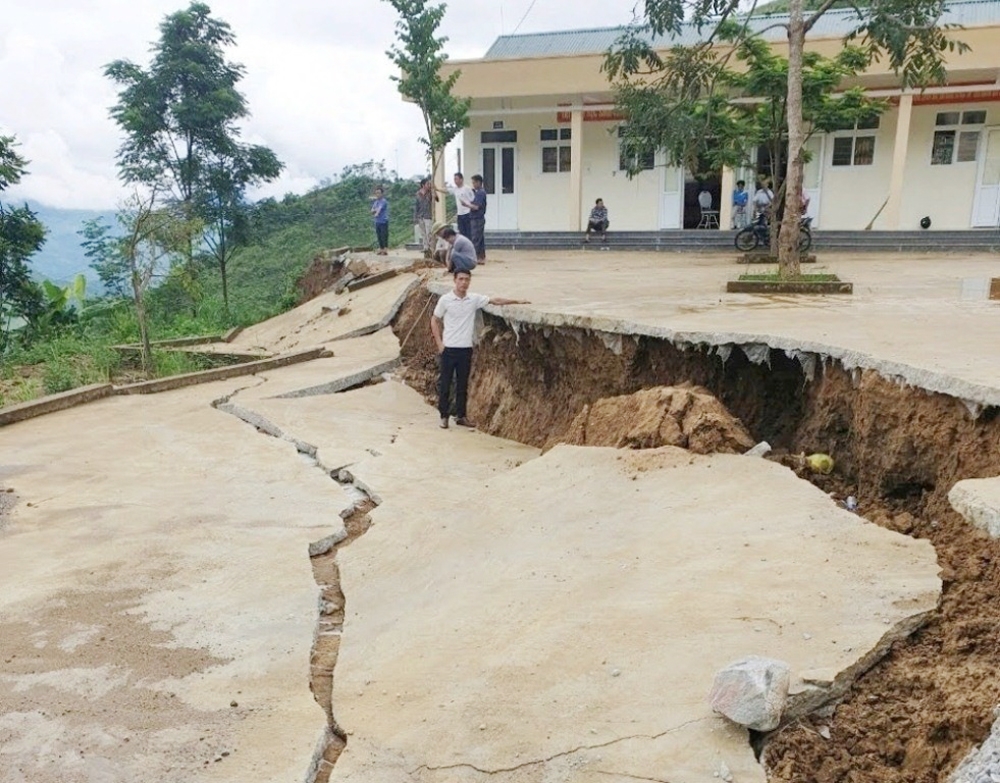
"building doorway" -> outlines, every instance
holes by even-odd
[[[481,147],[482,174],[488,199],[486,219],[486,229],[491,231],[504,230],[516,230],[518,226],[517,215],[516,158],[516,146],[511,144],[496,144]]]
[[[683,228],[688,229],[695,229],[706,226],[703,222],[702,206],[698,196],[703,192],[707,192],[710,197],[710,210],[719,213],[721,201],[721,171],[713,171],[699,175],[697,178],[689,172],[685,170],[684,199],[684,211]],[[707,224],[712,228],[719,229],[717,216],[715,222]]]

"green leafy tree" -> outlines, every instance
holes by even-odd
[[[128,265],[121,254],[120,239],[113,234],[113,228],[99,217],[84,222],[78,234],[82,237],[81,244],[90,267],[95,270],[106,292],[117,298],[125,298],[130,295],[129,274]]]
[[[224,298],[228,307],[227,267],[237,244],[233,224],[248,187],[276,178],[283,166],[269,149],[240,142],[238,123],[249,114],[244,96],[236,89],[245,69],[226,60],[225,49],[236,42],[229,24],[212,17],[209,5],[193,1],[188,8],[167,16],[160,26],[160,38],[153,46],[153,56],[148,70],[124,59],[108,64],[104,73],[120,87],[118,100],[110,113],[126,136],[117,156],[120,176],[127,183],[154,188],[178,205],[184,214],[182,224],[193,231],[185,244],[185,275],[196,281],[195,248],[208,231],[208,240],[222,277]],[[198,287],[192,283],[190,290],[195,296]]]
[[[471,101],[453,96],[452,91],[461,71],[455,71],[442,80],[440,70],[448,58],[443,49],[448,38],[435,36],[446,9],[446,4],[428,4],[427,0],[385,0],[397,11],[399,18],[396,24],[397,43],[387,53],[391,60],[400,70],[400,75],[392,77],[397,82],[400,93],[419,107],[422,113],[426,135],[419,140],[427,149],[433,179],[437,183],[446,145],[469,125],[468,111]],[[443,219],[443,202],[438,202],[438,219]]]
[[[738,128],[735,115],[727,109],[734,85],[730,65],[751,34],[749,20],[759,13],[757,3],[741,11],[741,0],[645,0],[642,20],[627,31],[606,58],[605,69],[618,86],[619,103],[632,123],[646,129],[646,135],[632,131],[627,141],[632,148],[663,148],[650,116],[687,127],[671,138],[675,148],[665,147],[672,156],[697,147],[692,140],[700,128],[704,141],[724,143]],[[950,29],[939,21],[945,6],[944,0],[875,0],[866,3],[843,0],[822,0],[806,11],[805,0],[787,0],[788,20],[772,20],[773,26],[785,29],[789,47],[781,98],[769,93],[771,85],[760,98],[781,103],[772,109],[775,128],[783,121],[787,150],[784,183],[785,206],[779,241],[779,266],[782,276],[798,275],[797,228],[801,211],[802,178],[809,119],[809,99],[806,75],[810,66],[805,47],[806,35],[832,7],[851,8],[857,20],[847,39],[856,44],[850,68],[864,67],[877,60],[885,60],[908,87],[944,81],[947,52],[967,50],[967,46],[953,38]],[[663,56],[652,43],[655,37],[678,36],[687,24],[703,32],[701,42],[690,46],[674,46]],[[726,162],[737,155],[724,147],[708,154],[713,163]],[[654,91],[643,90],[643,82],[658,87],[660,101]],[[683,108],[697,108],[695,114],[684,117]]]
[[[204,187],[200,193],[197,212],[206,223],[205,243],[220,273],[224,305],[228,311],[229,305],[228,269],[230,263],[252,240],[249,217],[249,205],[246,200],[246,188],[278,177],[284,166],[269,148],[262,146],[242,146],[238,155],[227,158],[215,157],[208,162],[205,170]]]
[[[28,207],[13,207],[0,203],[0,351],[6,348],[14,322],[30,321],[38,317],[43,310],[43,296],[40,287],[31,280],[29,261],[45,242],[45,228]],[[17,141],[11,136],[0,136],[0,192],[21,181],[27,169],[27,161],[16,151]]]

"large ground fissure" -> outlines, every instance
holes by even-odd
[[[838,361],[816,356],[794,356],[758,345],[717,349],[680,348],[662,339],[512,323],[487,313],[483,337],[476,351],[469,412],[481,430],[539,447],[559,439],[582,408],[600,399],[653,387],[693,383],[708,389],[738,417],[756,439],[769,441],[779,454],[826,452],[836,459],[835,473],[812,480],[838,498],[854,495],[870,521],[934,543],[945,587],[940,609],[928,625],[901,643],[859,681],[833,713],[801,721],[768,738],[763,756],[772,781],[943,782],[965,754],[988,734],[1000,696],[1000,624],[994,608],[1000,593],[1000,545],[959,517],[947,503],[947,493],[957,480],[1000,475],[1000,411],[994,407],[979,409],[953,397],[899,384],[872,371],[846,369]],[[392,326],[403,343],[406,380],[429,398],[435,398],[436,352],[426,321],[435,296],[421,287],[410,295]]]

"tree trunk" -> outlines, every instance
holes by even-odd
[[[220,260],[220,271],[223,297],[224,301],[224,310],[227,317],[228,317],[229,313],[228,288],[227,277],[227,264],[225,260]]]
[[[800,275],[800,256],[798,248],[799,228],[802,202],[803,148],[804,141],[802,96],[803,58],[805,32],[803,9],[803,0],[790,0],[789,7],[790,16],[788,37],[789,45],[787,118],[788,124],[788,145],[784,209],[779,240],[779,273],[782,278]]]
[[[440,190],[445,188],[444,161],[445,149],[440,150],[432,149],[430,154],[431,168],[431,179],[435,195]],[[435,223],[444,223],[447,219],[447,201],[442,195],[433,202],[433,215]]]
[[[153,365],[151,343],[149,335],[147,314],[145,309],[144,292],[141,284],[138,280],[137,270],[133,267],[132,274],[132,281],[133,295],[136,311],[136,315],[140,332],[141,360],[143,372],[149,377],[152,373]]]

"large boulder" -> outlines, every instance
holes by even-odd
[[[756,444],[743,425],[707,390],[694,386],[673,387],[655,387],[624,396],[605,398],[583,408],[570,425],[565,435],[555,441],[578,445],[641,449],[678,446],[700,454],[719,453],[744,453]]]
[[[770,731],[778,727],[787,702],[790,679],[790,669],[787,663],[772,659],[751,656],[730,664],[716,674],[710,696],[710,703],[714,711],[747,728],[759,731]]]

